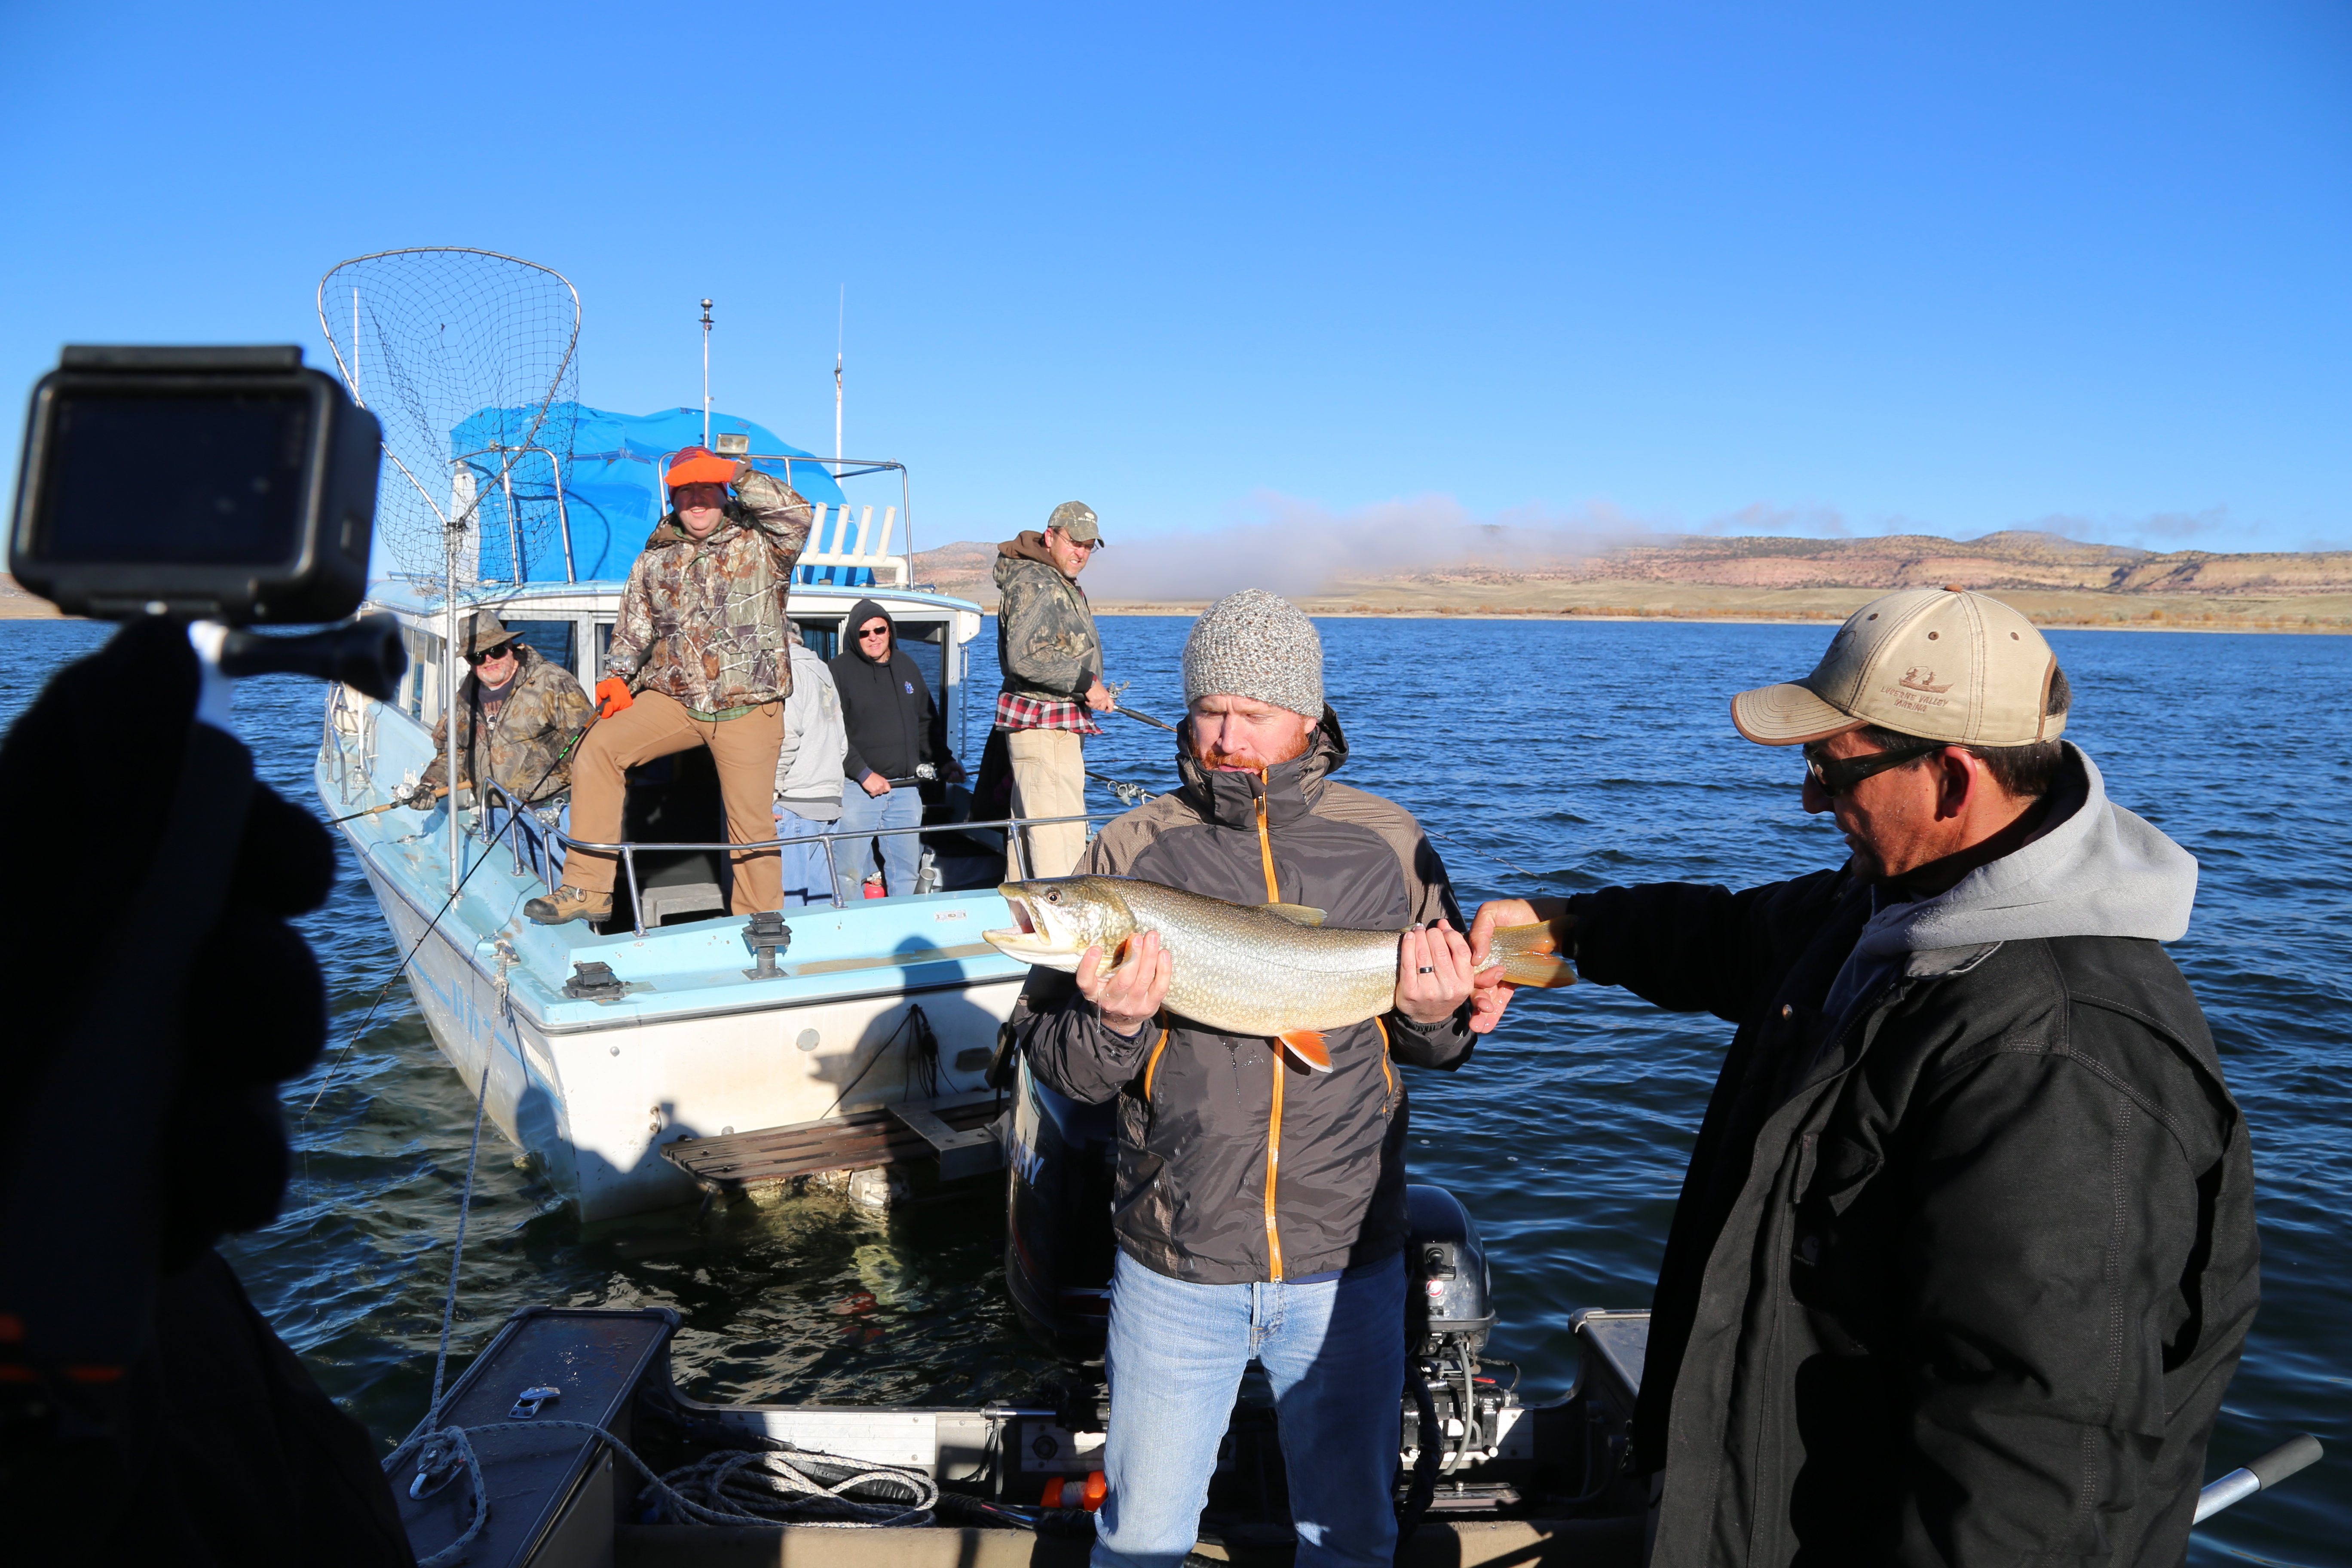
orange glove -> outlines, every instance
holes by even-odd
[[[608,676],[598,683],[595,690],[598,700],[600,718],[608,719],[632,706],[633,698],[625,680],[618,676]]]

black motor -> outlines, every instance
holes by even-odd
[[[1424,1358],[1452,1352],[1449,1347],[1465,1347],[1474,1353],[1484,1349],[1495,1320],[1487,1260],[1472,1215],[1450,1192],[1432,1184],[1408,1185],[1409,1229],[1406,1259],[1409,1279],[1405,1329],[1408,1355]]]

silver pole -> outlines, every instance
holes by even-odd
[[[519,520],[511,479],[512,460],[502,465],[500,477],[509,520],[510,564],[513,583],[519,586],[524,582],[524,571],[519,528]]]
[[[835,378],[835,464],[841,461],[844,450],[843,437],[843,353],[845,326],[845,282],[841,287],[838,315]]]
[[[709,428],[711,402],[709,388],[709,336],[712,325],[710,311],[713,301],[707,297],[701,300],[702,314],[700,318],[702,335],[703,379],[703,446],[706,450],[709,448],[710,436]]]
[[[459,806],[459,774],[456,763],[457,730],[456,707],[458,621],[456,590],[456,566],[458,546],[458,528],[454,525],[446,531],[445,582],[446,626],[441,707],[445,731],[445,777],[450,793],[446,798],[449,824],[448,841],[450,896],[454,901],[462,881],[463,842]]]

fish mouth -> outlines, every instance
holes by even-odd
[[[998,889],[1015,920],[1014,926],[982,931],[982,939],[1011,957],[1044,964],[1075,967],[1076,954],[1060,945],[1034,917],[1024,894],[1011,883]]]

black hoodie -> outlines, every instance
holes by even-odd
[[[860,782],[870,772],[889,780],[911,777],[919,763],[950,762],[939,714],[922,672],[900,648],[894,619],[877,602],[862,598],[842,624],[842,652],[828,663],[842,701],[847,744],[843,764],[845,778]],[[892,626],[887,660],[867,658],[856,637],[856,629],[878,615]]]

